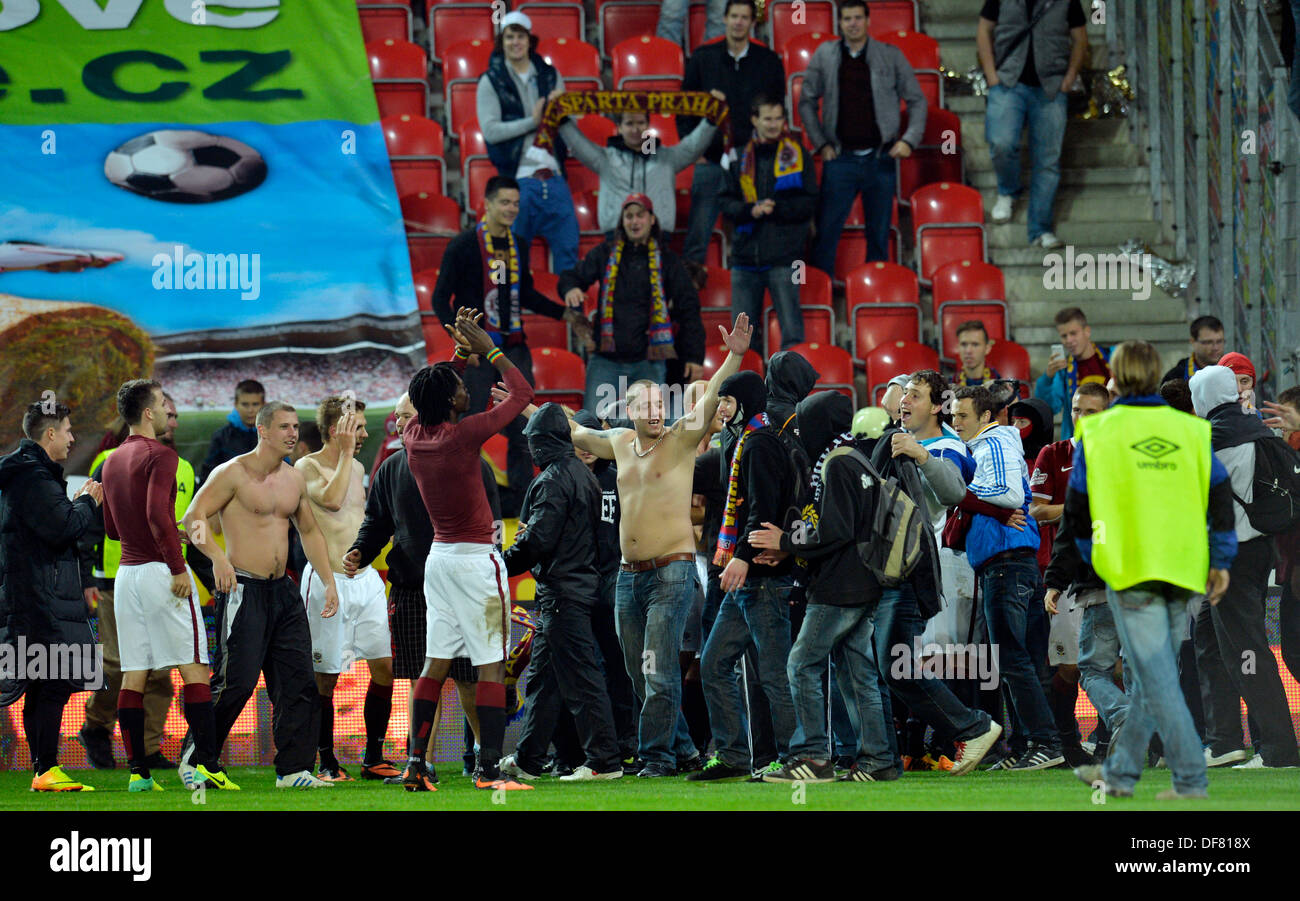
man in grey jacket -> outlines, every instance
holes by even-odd
[[[997,175],[997,198],[991,214],[994,223],[1006,223],[1012,218],[1015,196],[1020,193],[1020,134],[1027,123],[1032,170],[1028,210],[1028,240],[1046,249],[1062,246],[1054,232],[1052,210],[1060,176],[1059,163],[1067,116],[1067,95],[1080,71],[1087,48],[1086,20],[1079,0],[986,0],[980,14],[977,36],[977,55],[987,80],[986,138]]]
[[[704,119],[678,144],[666,146],[648,132],[649,118],[647,112],[622,112],[619,122],[619,133],[602,148],[588,138],[570,118],[560,126],[560,135],[575,157],[600,177],[598,204],[599,225],[603,232],[610,233],[620,225],[622,201],[631,194],[644,194],[653,201],[661,229],[670,234],[675,228],[675,180],[677,173],[695,163],[712,142],[718,128]],[[709,92],[725,102],[725,95],[716,89]]]
[[[869,14],[865,0],[845,0],[840,5],[840,41],[828,41],[816,49],[804,78],[799,110],[808,140],[823,160],[822,187],[823,202],[818,217],[812,264],[833,275],[839,237],[856,195],[861,192],[867,239],[867,262],[888,260],[888,237],[897,177],[895,160],[909,156],[924,134],[927,106],[913,70],[898,47],[868,38]],[[900,97],[907,104],[908,128],[900,137]]]

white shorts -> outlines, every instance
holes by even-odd
[[[474,666],[504,661],[508,653],[510,598],[505,563],[492,545],[473,543],[442,543],[434,541],[425,566],[426,634],[426,657],[440,659],[468,658]]]
[[[964,555],[947,548],[939,548],[943,603],[941,611],[926,622],[921,637],[922,645],[934,643],[945,645],[964,645],[969,642],[976,584],[974,572]]]
[[[1052,667],[1062,664],[1077,665],[1079,656],[1080,633],[1084,606],[1077,600],[1073,588],[1058,597],[1057,605],[1058,613],[1050,616],[1050,625],[1048,647],[1048,662]]]
[[[357,660],[375,660],[393,656],[383,580],[371,566],[351,578],[339,573],[333,574],[340,606],[333,617],[322,617],[325,601],[325,585],[309,564],[304,569],[300,592],[306,604],[312,644],[313,669],[318,673],[340,673],[348,669]]]
[[[172,666],[208,662],[207,635],[197,601],[198,591],[192,573],[187,570],[192,591],[188,599],[176,598],[171,591],[171,575],[168,565],[159,561],[144,564],[120,566],[114,580],[114,598],[121,671],[128,672],[162,669]]]

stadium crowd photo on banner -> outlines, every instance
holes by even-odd
[[[1300,317],[1283,302],[1300,287],[1300,61],[1294,57],[1300,0],[481,0],[266,0],[260,3],[28,0],[0,5],[0,820],[37,876],[115,872],[148,883],[189,873],[181,817],[221,809],[227,833],[310,854],[317,830],[286,829],[264,814],[310,810],[355,825],[377,812],[819,812],[871,817],[973,812],[1067,836],[1093,814],[1078,873],[1262,873],[1283,864],[1282,834],[1249,814],[1300,807]],[[945,845],[954,865],[977,865],[979,851]],[[910,843],[899,863],[930,859]]]

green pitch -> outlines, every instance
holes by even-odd
[[[1155,802],[1155,794],[1171,786],[1168,770],[1147,770],[1134,798],[1107,798],[1104,805],[1093,803],[1094,792],[1065,769],[1030,773],[982,772],[956,778],[940,773],[909,773],[894,783],[843,783],[792,785],[734,783],[704,784],[686,782],[684,778],[641,780],[630,776],[611,783],[567,784],[548,777],[535,782],[535,791],[493,792],[474,789],[469,779],[459,775],[459,763],[440,769],[442,781],[436,793],[408,793],[401,787],[361,781],[318,790],[275,790],[272,768],[231,768],[230,775],[243,788],[241,792],[206,791],[201,797],[183,789],[174,770],[157,776],[167,791],[146,795],[127,792],[127,771],[66,771],[98,789],[92,793],[36,794],[29,792],[30,774],[0,771],[0,810],[190,810],[522,810],[539,811],[594,810],[700,811],[999,810],[1300,810],[1300,770],[1249,771],[1211,770],[1209,801]]]

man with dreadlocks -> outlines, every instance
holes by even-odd
[[[737,665],[752,642],[756,651],[758,679],[767,698],[777,754],[787,757],[797,724],[786,671],[790,647],[790,596],[794,588],[794,557],[787,556],[773,564],[757,561],[760,551],[744,539],[764,522],[785,523],[795,498],[795,469],[766,412],[767,391],[761,375],[747,371],[729,377],[718,390],[723,396],[735,398],[737,411],[724,432],[722,451],[729,471],[726,506],[713,563],[724,567],[719,581],[725,596],[702,653],[701,676],[717,753],[702,770],[687,777],[691,781],[712,781],[748,778],[757,767],[747,744],[742,697],[737,681]]]
[[[757,94],[751,103],[753,137],[739,154],[739,163],[730,168],[727,189],[721,198],[722,213],[736,225],[731,255],[732,313],[746,312],[756,321],[762,312],[763,291],[769,292],[778,315],[782,349],[789,349],[805,340],[794,261],[803,255],[818,198],[816,175],[808,152],[788,130],[783,98]]]
[[[600,299],[593,321],[594,340],[589,340],[584,407],[600,416],[601,409],[626,391],[619,386],[620,377],[630,383],[643,378],[662,385],[666,378],[666,360],[681,358],[685,363],[684,377],[688,383],[702,376],[705,339],[697,291],[680,259],[667,249],[650,197],[632,193],[623,200],[618,228],[610,239],[592,249],[577,266],[560,274],[556,289],[570,307],[582,308],[587,288],[599,281]]]
[[[423,570],[427,619],[425,667],[412,692],[409,756],[403,782],[408,791],[436,791],[424,765],[425,746],[453,658],[466,656],[477,669],[476,701],[481,749],[475,781],[476,788],[531,789],[512,780],[502,780],[499,769],[506,722],[504,682],[510,608],[504,562],[495,547],[493,521],[480,474],[479,453],[484,442],[518,416],[534,395],[525,377],[478,324],[481,314],[462,309],[450,331],[457,343],[454,361],[424,367],[411,380],[408,393],[417,415],[407,425],[403,435],[409,467],[434,527],[434,540]],[[460,374],[470,353],[480,355],[501,374],[510,395],[487,412],[469,415],[469,394]]]

